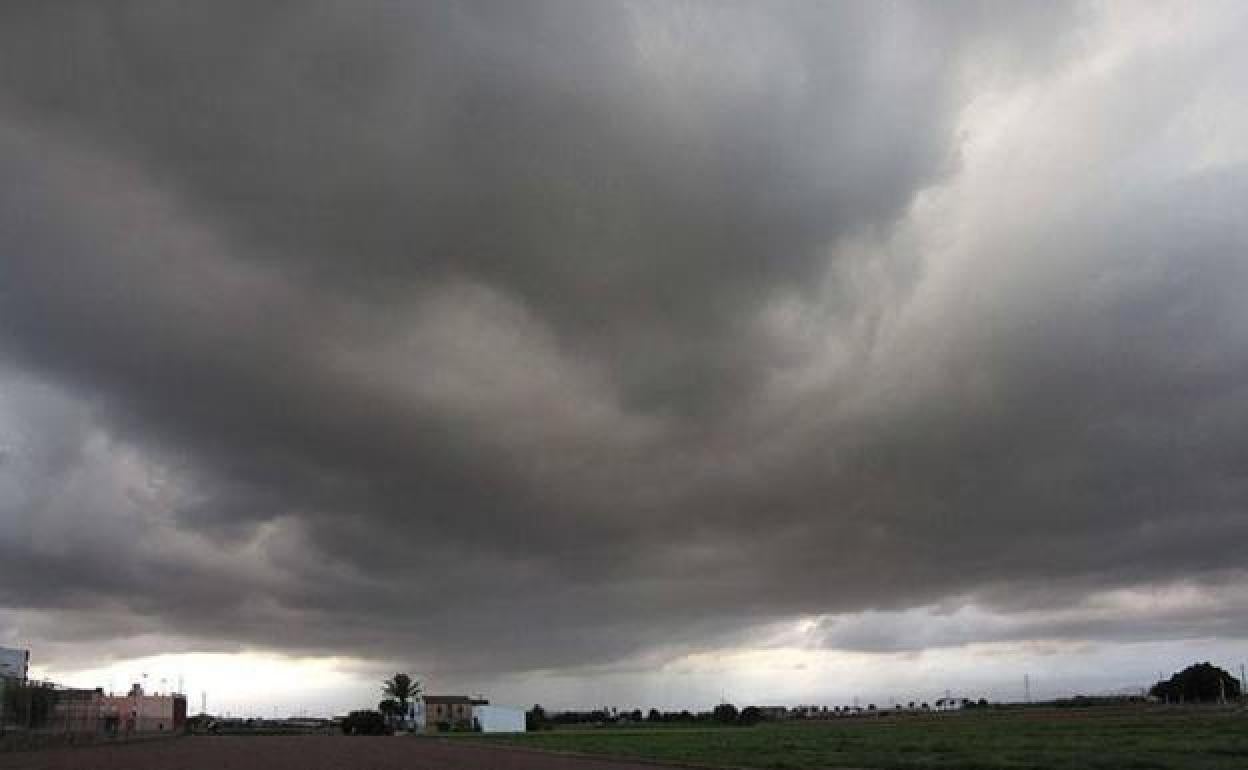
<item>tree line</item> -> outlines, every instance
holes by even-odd
[[[771,709],[750,706],[740,709],[730,702],[718,705],[709,711],[663,711],[653,708],[643,713],[642,709],[622,710],[606,707],[588,710],[572,710],[549,712],[539,704],[526,711],[526,725],[529,730],[551,729],[561,726],[593,724],[711,724],[748,726],[775,719],[777,714]],[[878,712],[874,703],[863,707],[831,707],[785,710],[784,719],[808,719]],[[910,702],[908,708],[899,703],[892,707],[893,711],[932,711],[928,703]],[[988,700],[982,698],[977,701],[966,700],[962,708],[989,708]]]

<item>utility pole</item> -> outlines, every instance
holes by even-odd
[[[1031,704],[1031,694],[1030,687],[1029,674],[1024,674],[1024,687],[1025,703]]]
[[[142,732],[143,706],[144,694],[147,688],[143,686],[139,688],[139,692],[135,694],[136,707],[135,712],[135,732]],[[142,684],[146,686],[148,674],[142,672]]]
[[[1245,664],[1241,662],[1240,669],[1241,673],[1240,680],[1240,685],[1241,689],[1240,691],[1241,699],[1248,699],[1248,678],[1245,677]]]

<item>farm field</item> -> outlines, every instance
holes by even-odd
[[[1241,770],[1248,767],[1248,713],[1221,711],[1151,711],[1105,713],[1064,711],[930,717],[860,718],[818,723],[769,724],[750,728],[565,730],[470,739],[552,750],[719,766],[802,770],[837,767],[919,769],[1103,770],[1129,768],[1140,770]]]

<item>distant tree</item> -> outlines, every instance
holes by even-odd
[[[419,697],[421,690],[420,684],[405,673],[397,673],[391,678],[382,682],[382,693],[397,701],[400,707],[400,712],[404,715],[408,713],[408,703]]]
[[[1150,694],[1168,702],[1195,702],[1216,701],[1222,698],[1229,700],[1238,698],[1241,693],[1240,682],[1222,669],[1206,662],[1190,666],[1172,676],[1169,680],[1157,683],[1150,689]]]
[[[764,715],[761,709],[755,706],[749,706],[741,710],[738,716],[738,722],[743,725],[748,726],[754,725],[764,720]]]
[[[647,722],[659,722],[663,721],[663,715],[655,708],[651,708],[647,715]]]
[[[985,708],[989,706],[989,701],[985,698],[981,697],[977,703],[978,707]]]
[[[726,724],[731,724],[736,722],[738,717],[738,710],[733,704],[725,703],[716,706],[712,712],[712,717],[715,721]]]
[[[908,709],[913,711],[915,709],[916,705],[914,701],[910,701],[908,704]]]
[[[388,731],[387,724],[384,717],[379,711],[367,710],[351,711],[342,724],[343,734],[352,735],[385,735]]]
[[[926,711],[930,711],[931,709],[930,705],[926,702],[921,703],[921,710]]]
[[[526,730],[531,731],[543,730],[547,725],[547,716],[545,711],[540,704],[535,704],[526,714]]]
[[[636,722],[641,722],[643,719],[643,712],[638,708],[631,712],[629,717],[631,721]]]

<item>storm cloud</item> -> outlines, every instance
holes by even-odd
[[[756,642],[771,624],[816,616],[808,642],[838,649],[897,650],[1007,639],[1157,640],[1213,635],[1243,638],[1248,444],[1248,244],[1244,8],[947,4],[461,2],[432,4],[11,4],[0,27],[0,601],[10,639],[38,633],[61,645],[144,637],[179,650],[253,650],[413,661],[427,670],[511,672],[609,664],[654,652]]]

